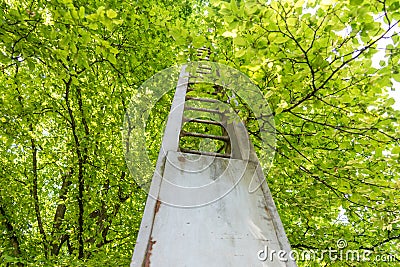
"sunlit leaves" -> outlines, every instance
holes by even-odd
[[[276,166],[270,173],[269,183],[283,202],[277,201],[292,244],[313,243],[312,238],[302,239],[303,231],[310,233],[311,226],[313,238],[319,241],[329,235],[333,240],[337,232],[349,239],[362,230],[376,233],[363,241],[361,236],[359,243],[373,246],[375,239],[385,239],[376,230],[385,228],[389,223],[380,224],[376,217],[383,217],[389,221],[396,217],[394,206],[399,202],[389,196],[395,193],[398,178],[398,162],[397,153],[399,130],[398,118],[399,113],[390,108],[395,102],[384,94],[392,85],[391,79],[398,80],[398,32],[388,37],[385,26],[375,20],[385,6],[379,2],[357,1],[306,1],[273,1],[267,4],[255,1],[235,2],[235,6],[225,1],[212,1],[209,18],[217,28],[214,39],[225,46],[219,46],[220,60],[241,68],[264,90],[274,111],[279,142],[277,147]],[[314,206],[334,221],[337,215],[337,210],[340,205],[348,211],[352,227],[335,225],[323,226],[326,222],[315,214]],[[378,70],[371,67],[378,40],[393,39],[394,46],[388,46],[385,59]],[[390,9],[384,20],[394,25],[397,10]],[[293,228],[292,222],[300,217],[308,219],[307,226],[301,223]],[[363,208],[367,209],[361,218],[350,216]],[[398,226],[390,228],[391,236],[399,232]],[[382,249],[393,247],[391,242],[382,245]],[[386,8],[397,4],[385,2]],[[296,208],[299,202],[305,211]],[[369,221],[374,223],[364,225],[363,221]],[[378,216],[379,210],[385,213]],[[286,205],[288,198],[291,203]]]
[[[394,81],[400,81],[399,30],[385,34],[386,27],[393,26],[400,18],[398,1],[366,1],[244,1],[176,2],[139,1],[133,4],[112,2],[102,4],[66,1],[35,3],[21,1],[8,1],[1,4],[0,49],[0,161],[0,202],[16,230],[21,243],[22,256],[14,256],[9,233],[0,242],[1,262],[14,262],[21,257],[32,264],[73,266],[90,265],[128,265],[137,233],[146,195],[135,186],[133,178],[127,176],[120,136],[123,115],[129,99],[140,95],[136,90],[141,83],[157,71],[174,64],[192,60],[197,48],[204,45],[213,49],[212,58],[245,72],[260,88],[274,111],[278,141],[275,162],[267,178],[293,248],[312,246],[319,248],[335,247],[338,238],[345,238],[353,248],[365,247],[388,253],[398,253],[398,240],[385,241],[399,234],[398,200],[399,180],[399,112],[392,109],[393,101],[385,94]],[[60,244],[63,235],[68,234],[57,257],[45,254],[33,204],[32,189],[33,182],[32,139],[38,154],[39,203],[49,244]],[[147,132],[149,136],[148,151],[153,159],[157,157],[163,124],[171,98],[170,94],[154,108]],[[78,207],[79,163],[85,158],[82,171],[85,182],[84,193],[84,226],[85,250],[84,259],[78,259]],[[393,41],[385,47],[385,58],[378,69],[371,67],[379,38]],[[67,208],[60,228],[54,228],[55,212],[63,203]],[[257,131],[249,115],[249,131],[257,147]],[[70,184],[65,200],[60,197],[63,180]],[[344,210],[349,222],[336,222],[340,208]],[[250,114],[242,104],[240,114]],[[380,23],[376,16],[381,16],[386,25]],[[75,124],[75,136],[72,130],[72,117]]]
[[[0,263],[20,261],[37,266],[62,265],[74,266],[87,265],[128,265],[130,260],[146,197],[128,174],[121,145],[120,130],[125,108],[134,93],[133,89],[155,72],[173,64],[175,59],[174,51],[170,49],[172,39],[167,38],[168,29],[167,24],[175,25],[175,18],[181,18],[181,5],[142,3],[139,9],[137,5],[109,3],[105,6],[89,3],[77,3],[70,1],[47,3],[27,3],[17,0],[12,6],[2,2],[1,15],[4,23],[0,26],[1,43],[0,64],[1,103],[0,108],[0,153],[1,167],[0,206],[4,207],[7,219],[14,227],[16,237],[20,244],[19,253],[10,241],[13,233],[4,227],[4,216],[0,215],[0,231],[8,237],[0,240]],[[38,204],[43,223],[44,236],[39,230],[39,225],[34,205],[33,186],[38,188]],[[79,235],[83,237],[83,256],[79,252]],[[146,14],[151,11],[156,12],[150,25]],[[163,22],[152,23],[162,13]],[[79,216],[83,217],[82,234],[80,230]],[[33,161],[33,151],[37,152],[37,162]],[[80,195],[80,184],[84,185],[81,199]],[[32,179],[37,172],[37,185]],[[83,214],[79,206],[79,202],[83,202]],[[54,222],[60,220],[60,225]]]

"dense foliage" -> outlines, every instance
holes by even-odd
[[[37,266],[125,266],[129,264],[147,195],[135,184],[126,167],[120,133],[125,111],[130,99],[145,80],[166,67],[192,59],[195,48],[206,45],[213,49],[213,60],[235,67],[248,75],[264,94],[274,112],[277,137],[276,158],[267,179],[292,246],[296,250],[336,248],[338,239],[346,239],[349,249],[366,249],[377,255],[395,255],[394,260],[399,261],[400,217],[398,191],[400,187],[399,152],[400,112],[391,108],[394,102],[387,93],[400,79],[399,21],[400,3],[392,0],[308,1],[200,1],[109,1],[105,4],[98,1],[24,1],[2,0],[0,12],[0,247],[0,265]],[[158,140],[171,96],[167,96],[154,108],[148,130],[154,140]],[[326,257],[318,260],[318,265],[345,265],[343,261],[333,261]],[[385,51],[379,67],[372,67],[378,49]],[[257,129],[251,126],[251,113],[247,113],[250,131],[257,147]],[[150,155],[157,156],[158,142],[149,142]],[[347,261],[348,266],[360,264],[356,261]],[[310,265],[310,261],[300,261],[298,265]],[[363,263],[377,266],[377,262]],[[380,262],[380,266],[394,263]],[[339,214],[346,217],[340,221]]]

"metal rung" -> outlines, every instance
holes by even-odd
[[[223,125],[223,123],[221,122],[209,120],[197,119],[191,118],[187,118],[185,117],[183,118],[184,122],[193,122],[197,123],[208,124],[217,125],[222,127]]]
[[[211,74],[211,72],[208,72],[196,71],[196,73],[203,74]]]
[[[207,70],[212,70],[212,68],[211,67],[205,66],[200,65],[199,67],[198,65],[199,68]]]
[[[215,99],[209,98],[202,98],[194,97],[186,96],[186,101],[189,100],[199,101],[201,102],[216,103],[220,103],[221,101]]]
[[[182,136],[190,136],[194,137],[205,138],[219,140],[227,142],[229,141],[229,136],[221,136],[205,134],[192,132],[187,132],[182,130],[180,134]]]
[[[207,94],[214,95],[218,95],[219,92],[221,92],[221,90],[216,90],[213,92],[207,92]],[[194,88],[188,87],[187,90],[187,92],[191,92],[196,90],[196,88]],[[194,77],[196,76],[191,76],[191,78],[203,78],[198,76]],[[195,82],[191,82],[188,84],[196,84]],[[199,101],[201,101],[200,99]],[[204,102],[206,102],[205,100]]]
[[[199,111],[213,113],[221,114],[224,113],[218,110],[213,109],[201,108],[186,106],[185,105],[185,110],[190,110]]]
[[[202,80],[205,78],[205,77],[200,74],[198,75],[191,75],[190,74],[189,79],[194,79],[198,78]],[[202,82],[203,81],[198,81],[196,80],[195,82],[191,81],[193,82],[189,81],[189,84],[194,84]],[[206,74],[210,74],[212,73],[208,73]]]
[[[226,154],[219,153],[215,152],[209,152],[193,150],[190,149],[180,148],[180,151],[185,153],[189,153],[201,155],[214,156],[228,158],[230,158],[230,155]]]
[[[199,88],[195,88],[189,87],[187,88],[187,92],[189,92],[197,90]],[[218,94],[215,92],[206,92],[207,94],[216,95]],[[193,82],[190,82],[192,83],[188,83],[191,84],[197,84]]]

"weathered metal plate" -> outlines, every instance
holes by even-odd
[[[258,252],[267,246],[269,250],[281,251],[278,235],[273,223],[264,194],[261,187],[250,194],[249,187],[251,181],[257,173],[255,163],[243,160],[194,155],[169,151],[166,161],[157,204],[147,253],[145,262],[145,266],[188,266],[192,267],[201,266],[214,267],[229,266],[286,266],[285,262],[276,260],[263,262],[258,259]]]

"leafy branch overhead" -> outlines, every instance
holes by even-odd
[[[346,239],[349,249],[365,249],[380,255],[394,255],[399,262],[400,219],[398,191],[400,187],[399,173],[400,135],[399,123],[400,111],[393,109],[394,99],[389,97],[388,90],[399,90],[400,74],[399,26],[400,4],[394,0],[250,1],[159,1],[109,2],[102,4],[91,1],[20,1],[8,0],[0,3],[0,148],[0,265],[124,266],[129,264],[147,196],[130,175],[125,163],[121,132],[125,112],[131,99],[141,95],[140,85],[157,72],[172,65],[195,59],[195,49],[204,45],[213,49],[212,60],[229,65],[247,74],[262,91],[274,113],[277,141],[275,160],[267,179],[291,244],[296,250],[336,248],[337,239]],[[156,159],[163,131],[162,127],[171,101],[171,95],[165,95],[153,109],[146,129],[147,149],[151,158]],[[256,148],[262,151],[256,119],[251,111],[251,103],[243,103],[238,99],[238,113],[246,123]],[[357,262],[333,262],[325,258],[318,260],[317,265],[353,265]],[[392,266],[393,262],[371,262],[369,266]],[[308,266],[305,260],[298,266]]]

